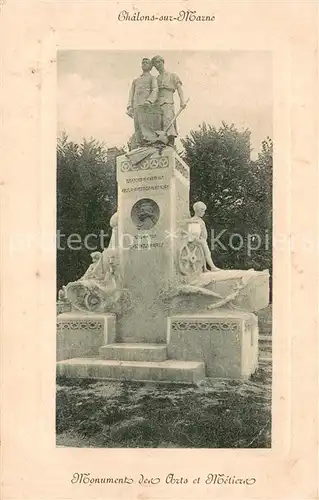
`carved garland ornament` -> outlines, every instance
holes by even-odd
[[[92,320],[85,321],[81,320],[67,320],[63,321],[58,321],[57,325],[57,329],[60,330],[79,330],[77,329],[86,330],[95,330],[102,327],[103,326],[103,322],[102,321]]]
[[[128,160],[123,161],[121,165],[121,171],[124,172],[130,171],[145,170],[161,168],[167,168],[169,165],[169,158],[166,156],[162,156],[160,157],[152,158],[148,159],[148,158],[141,162],[137,164],[132,165],[134,164]]]
[[[173,321],[171,325],[173,331],[216,331],[220,332],[227,331],[231,330],[231,332],[239,332],[239,324],[234,322],[228,322],[196,321],[197,322],[191,321]]]

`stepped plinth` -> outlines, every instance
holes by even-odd
[[[196,384],[202,380],[205,376],[204,362],[192,362],[172,360],[168,360],[161,362],[150,361],[146,362],[111,360],[104,360],[88,358],[77,358],[68,360],[57,362],[57,375],[72,378],[83,378],[102,379],[122,381],[157,382],[191,384]]]

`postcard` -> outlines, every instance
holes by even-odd
[[[2,0],[0,7],[3,24],[2,73],[3,92],[2,247],[2,498],[18,500],[99,499],[318,498],[317,408],[318,223],[317,114],[318,62],[318,19],[316,2],[183,2],[39,1],[22,3]]]

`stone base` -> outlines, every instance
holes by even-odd
[[[168,360],[161,362],[142,362],[111,360],[102,360],[90,358],[78,358],[58,362],[57,365],[57,375],[73,378],[87,378],[125,381],[158,382],[175,383],[196,384],[202,380],[205,376],[204,362],[191,362]]]
[[[238,311],[219,310],[210,313],[193,315],[178,315],[168,318],[167,344],[116,343],[115,324],[115,315],[109,314],[104,315],[90,314],[66,313],[58,316],[58,354],[57,375],[78,378],[89,378],[119,380],[165,382],[194,384],[205,377],[218,377],[247,379],[258,367],[258,324],[255,314]]]
[[[212,313],[196,315],[181,315],[170,317],[168,321],[168,357],[179,360],[192,361],[204,361],[206,368],[206,377],[213,377],[238,378],[247,379],[258,367],[258,328],[257,319],[254,314],[239,311],[219,310]]]
[[[63,360],[81,356],[85,357],[90,356],[98,356],[100,347],[107,343],[111,343],[115,341],[115,314],[108,314],[98,315],[94,313],[74,313],[70,312],[58,315],[57,320],[57,360]]]
[[[131,344],[125,343],[116,343],[103,346],[99,349],[100,359],[127,361],[150,361],[159,362],[167,360],[167,344],[147,344],[135,343]]]

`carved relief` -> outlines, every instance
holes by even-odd
[[[188,169],[176,158],[175,161],[175,166],[176,170],[178,170],[181,174],[182,175],[187,179],[190,177]]]
[[[169,158],[166,156],[158,156],[160,157],[147,158],[141,162],[134,164],[128,160],[123,161],[120,168],[122,172],[134,171],[141,170],[148,170],[162,168],[168,168],[169,164]]]
[[[152,199],[145,198],[137,201],[133,206],[131,212],[131,217],[134,224],[139,230],[148,230],[155,226],[159,219],[160,214],[160,210],[158,204]]]

